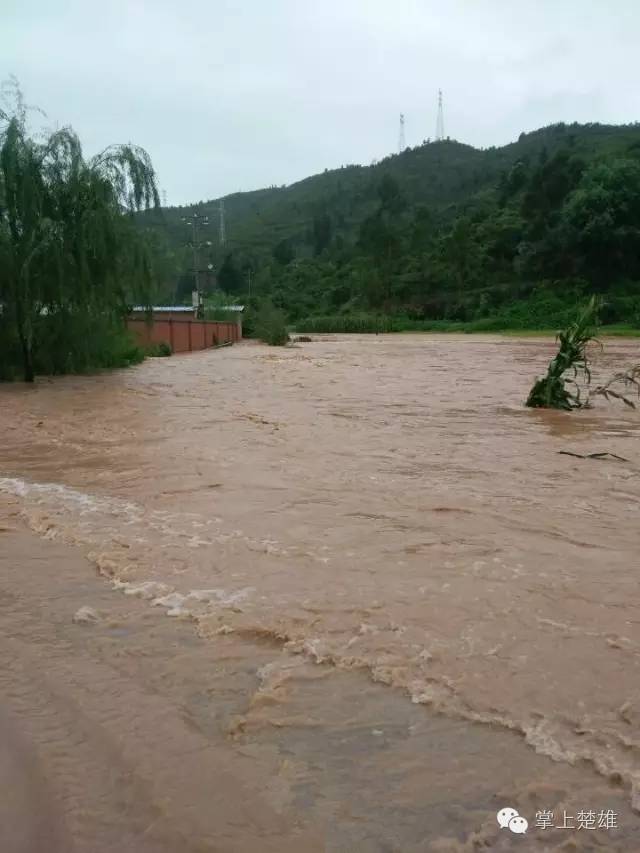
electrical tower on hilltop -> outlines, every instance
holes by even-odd
[[[436,129],[436,136],[435,134],[436,141],[440,141],[444,140],[444,130],[443,107],[443,101],[442,90],[438,90],[438,107]]]
[[[405,133],[405,118],[403,113],[401,113],[400,116],[399,132],[398,151],[399,154],[403,152],[406,148]]]

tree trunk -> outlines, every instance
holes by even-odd
[[[18,296],[16,303],[16,311],[17,329],[23,356],[23,361],[24,381],[30,383],[34,382],[35,376],[33,362],[31,335],[27,331],[23,307]]]
[[[20,336],[21,344],[23,355],[24,381],[26,382],[33,383],[35,378],[31,347],[25,336],[23,334],[21,329]]]

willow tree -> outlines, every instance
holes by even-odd
[[[78,136],[69,128],[60,129],[42,140],[28,132],[25,107],[17,90],[16,109],[0,114],[0,357],[7,365],[20,360],[25,381],[33,381],[36,372],[59,372],[109,364],[110,334],[119,331],[121,342],[127,304],[134,299],[147,302],[151,285],[151,265],[143,236],[132,219],[135,211],[159,205],[154,170],[145,150],[131,145],[111,146],[89,160],[84,158]]]

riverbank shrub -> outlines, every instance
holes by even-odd
[[[165,341],[163,341],[145,346],[145,355],[151,357],[169,357],[173,354],[172,349],[169,343]]]
[[[272,346],[285,346],[289,341],[289,334],[287,328],[285,313],[281,309],[277,308],[270,301],[266,300],[260,304],[253,319],[253,335],[262,341]]]

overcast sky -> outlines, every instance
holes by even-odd
[[[170,204],[186,203],[298,179],[345,163],[369,163],[397,150],[399,113],[406,114],[406,144],[413,145],[435,134],[437,89],[444,91],[445,134],[479,147],[508,143],[521,133],[557,121],[629,122],[639,118],[638,47],[640,40],[640,0],[373,0],[63,0],[0,0],[0,78],[16,74],[28,101],[44,108],[51,123],[71,124],[79,134],[88,155],[113,142],[133,141],[149,151]]]

